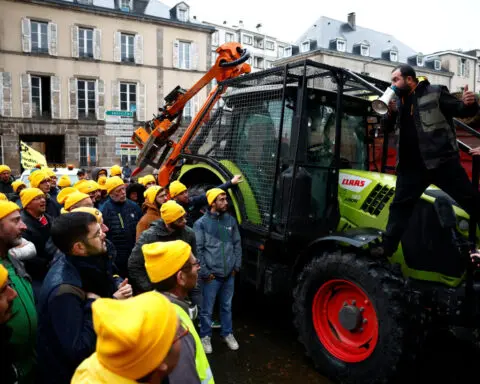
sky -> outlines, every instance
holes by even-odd
[[[198,20],[222,24],[225,19],[229,25],[238,24],[239,19],[243,21],[246,28],[255,30],[255,26],[260,22],[263,27],[262,32],[287,42],[293,42],[321,16],[346,21],[348,13],[355,12],[357,25],[393,35],[402,42],[418,52],[426,54],[444,50],[462,49],[466,51],[480,47],[480,0],[403,0],[399,1],[359,0],[296,0],[292,1],[252,0],[229,1],[225,0],[184,0],[190,7],[190,16],[197,16]],[[173,6],[181,0],[160,0],[168,5]]]

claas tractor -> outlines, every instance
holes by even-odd
[[[245,181],[228,191],[231,210],[240,224],[244,256],[240,279],[266,295],[288,295],[293,300],[293,316],[299,339],[318,370],[336,382],[356,383],[388,382],[410,363],[418,350],[427,331],[457,327],[474,330],[480,319],[478,304],[480,287],[469,252],[476,247],[478,236],[474,222],[456,202],[433,185],[426,190],[418,204],[398,250],[390,259],[374,259],[369,250],[380,243],[395,190],[396,176],[379,167],[379,172],[371,171],[372,153],[377,151],[380,137],[386,152],[390,140],[383,129],[383,119],[371,109],[371,97],[378,97],[389,84],[345,69],[305,60],[249,74],[248,52],[235,42],[218,47],[219,57],[211,70],[189,90],[176,89],[170,94],[158,116],[136,131],[133,138],[140,150],[138,173],[147,164],[159,169],[159,183],[166,187],[173,180],[180,180],[190,188],[206,188],[220,184],[240,173]],[[178,130],[182,108],[190,98],[215,78],[217,82],[200,111],[181,135]]]

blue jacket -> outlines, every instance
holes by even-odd
[[[233,270],[239,271],[241,264],[242,254],[240,233],[235,218],[227,213],[220,214],[207,211],[200,219],[195,222],[194,229],[196,237],[197,257],[200,262],[201,266],[199,273],[201,278],[205,278],[212,274],[218,277],[228,277]]]

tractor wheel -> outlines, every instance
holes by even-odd
[[[294,292],[294,323],[299,335],[299,339],[319,371],[335,381],[343,383],[388,383],[397,372],[405,354],[414,352],[413,342],[409,338],[409,331],[412,325],[403,291],[403,279],[395,273],[391,267],[355,254],[338,251],[331,253],[325,253],[311,261],[300,274]]]

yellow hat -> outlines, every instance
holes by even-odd
[[[108,194],[109,194],[116,188],[120,186],[124,185],[124,181],[119,177],[118,176],[114,176],[107,179],[105,186]]]
[[[45,194],[40,189],[36,188],[26,188],[21,191],[20,196],[21,202],[23,207],[26,208],[30,202],[34,199],[39,196],[45,196]]]
[[[164,190],[163,189],[162,187],[156,185],[150,187],[144,192],[144,196],[147,202],[151,203],[149,204],[154,204],[156,197],[160,191]]]
[[[183,216],[184,216],[186,212],[185,211],[183,207],[173,200],[170,200],[162,204],[160,211],[161,217],[166,224],[169,224],[177,220]]]
[[[1,263],[0,266],[0,287],[4,287],[3,286],[8,280],[8,271]]]
[[[62,188],[69,187],[71,187],[71,180],[68,175],[62,175],[59,179],[57,183],[58,186]]]
[[[11,170],[9,166],[4,164],[1,164],[0,167],[0,173],[6,172],[10,172],[11,174]]]
[[[73,187],[77,189],[78,190],[80,186],[88,181],[89,180],[83,179],[82,179],[78,180],[78,181],[74,183]]]
[[[140,183],[145,186],[149,183],[153,183],[152,182],[156,184],[156,181],[153,175],[150,174],[143,177],[144,178],[139,179],[139,183]]]
[[[49,168],[42,168],[42,169],[48,176],[49,177],[57,177],[54,171]]]
[[[121,166],[115,165],[111,167],[110,172],[110,176],[121,176],[122,172]]]
[[[139,177],[138,179],[138,183],[142,184],[143,186],[143,177]]]
[[[88,180],[84,183],[81,183],[77,188],[80,192],[85,193],[87,194],[95,191],[100,189],[100,185],[96,182],[93,180]]]
[[[170,350],[178,329],[178,318],[175,308],[166,297],[160,293],[151,291],[125,300],[106,299],[101,298],[94,301],[92,305],[92,313],[94,328],[97,335],[96,352],[99,362],[108,370],[120,376],[133,380],[137,380],[147,375],[160,365]]]
[[[92,207],[81,207],[73,209],[70,212],[66,211],[65,212],[65,213],[76,212],[84,212],[92,214],[96,219],[98,224],[102,224],[102,220],[103,216],[101,212],[97,209]]]
[[[106,185],[107,177],[105,176],[100,176],[98,179],[97,183],[99,184],[100,189],[105,190],[106,190],[105,183]]]
[[[38,188],[38,187],[44,180],[49,179],[49,178],[48,174],[44,171],[43,170],[39,170],[32,173],[31,173],[29,178],[30,180],[30,184],[32,188]]]
[[[0,220],[4,218],[14,212],[21,209],[20,208],[17,204],[9,201],[0,200]]]
[[[14,191],[15,192],[17,192],[18,188],[23,185],[24,186],[26,187],[26,185],[23,181],[19,180],[15,180],[17,181],[12,182],[12,184],[11,184]]]
[[[86,199],[90,199],[89,195],[86,194],[79,191],[74,191],[68,195],[64,202],[64,206],[65,210],[69,211],[72,206]]]
[[[60,205],[64,205],[66,198],[72,193],[78,190],[72,187],[65,187],[58,193],[57,197],[57,201]]]
[[[146,270],[151,282],[154,283],[160,282],[172,276],[182,268],[188,260],[191,254],[191,246],[182,240],[174,240],[176,241],[158,242],[142,245],[142,252],[144,256]]]
[[[187,190],[187,187],[182,183],[177,180],[176,180],[172,182],[169,187],[169,191],[171,198],[172,198]]]
[[[212,188],[206,192],[207,202],[208,200],[208,205],[211,206],[218,196],[226,193],[225,191],[219,188]]]
[[[0,201],[9,201],[7,197],[4,193],[0,193]]]

